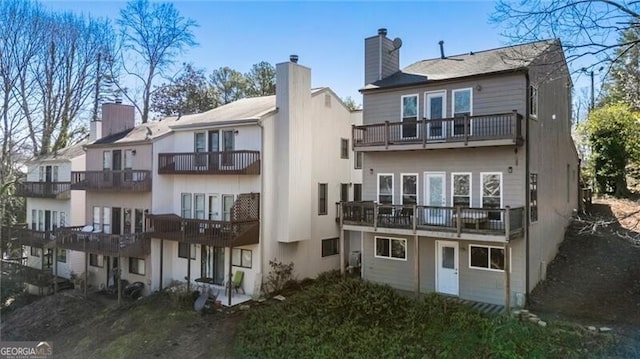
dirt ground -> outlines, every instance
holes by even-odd
[[[531,295],[530,310],[546,318],[572,321],[586,326],[609,327],[613,329],[616,343],[612,357],[630,358],[640,356],[640,202],[631,200],[609,199],[595,200],[590,215],[582,216],[572,224],[559,250],[558,254],[547,270],[547,279],[538,285]]]
[[[206,357],[211,358],[230,358],[233,354],[233,342],[236,325],[243,319],[245,312],[236,309],[219,312],[197,313],[190,308],[177,304],[167,294],[157,294],[132,302],[125,302],[120,308],[112,298],[94,295],[86,300],[71,290],[47,297],[3,315],[0,324],[2,340],[46,340],[52,342],[55,356],[61,358],[186,358]]]

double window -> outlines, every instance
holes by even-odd
[[[418,192],[417,182],[418,182],[418,174],[402,174],[402,186],[401,190],[402,194],[402,205],[412,205],[417,204]]]
[[[398,238],[375,237],[375,257],[382,258],[394,259],[399,260],[407,260],[407,255],[406,251],[407,249],[407,240]]]
[[[483,246],[475,245],[469,245],[469,264],[470,268],[483,269],[499,271],[504,271],[505,265],[505,255],[504,248],[500,247]]]
[[[57,253],[57,262],[64,263],[68,262],[67,261],[67,253],[66,249],[59,249]]]
[[[191,244],[187,243],[178,243],[178,257],[181,258],[188,258],[190,251],[190,255],[191,259],[195,259],[196,257],[196,253],[195,246]]]
[[[326,239],[322,240],[322,254],[321,252],[322,257],[325,257],[339,254],[339,239],[337,238],[329,238],[331,239]]]
[[[237,267],[252,268],[252,251],[247,249],[234,248],[232,252],[232,265]]]
[[[190,193],[182,193],[181,196],[181,217],[186,219],[187,218],[192,218],[192,214],[191,210],[192,206],[192,194]]]

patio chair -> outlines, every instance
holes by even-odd
[[[231,283],[227,283],[226,287],[228,288],[235,289],[236,293],[238,293],[238,289],[242,290],[243,294],[246,294],[242,286],[243,276],[244,278],[244,272],[239,270],[235,272],[232,280]]]

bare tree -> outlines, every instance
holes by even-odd
[[[592,0],[550,0],[546,1],[538,0],[526,0],[515,2],[500,0],[496,6],[491,21],[500,25],[506,29],[503,34],[506,38],[516,42],[525,42],[553,38],[562,38],[563,46],[569,63],[581,58],[588,57],[592,58],[590,68],[596,68],[616,62],[622,54],[638,45],[638,39],[632,39],[628,41],[618,42],[618,37],[621,32],[634,26],[640,21],[640,3],[636,1]]]
[[[213,108],[217,105],[215,97],[206,77],[204,70],[195,68],[190,64],[185,64],[181,74],[170,83],[157,87],[153,92],[151,102],[151,110],[165,116],[177,115],[204,112]]]
[[[149,117],[151,92],[154,79],[173,64],[175,59],[188,48],[196,45],[192,29],[197,26],[193,20],[183,17],[171,3],[155,3],[151,4],[146,0],[132,0],[120,13],[121,18],[117,21],[121,28],[122,40],[122,48],[124,52],[122,67],[126,74],[133,77],[142,83],[141,99],[137,99],[135,94],[129,93],[121,81],[115,82],[126,98],[134,104],[141,116],[142,122],[146,123]]]

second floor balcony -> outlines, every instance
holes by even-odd
[[[55,236],[53,231],[41,231],[28,228],[26,225],[17,225],[9,227],[3,227],[3,238],[7,238],[11,241],[15,241],[19,245],[23,245],[42,248],[51,248],[55,247]]]
[[[147,233],[116,234],[98,233],[93,232],[91,226],[66,227],[60,228],[56,231],[56,246],[60,248],[97,254],[116,257],[144,257],[150,253],[150,242]]]
[[[70,182],[23,182],[16,184],[15,195],[18,196],[34,198],[70,199]]]
[[[103,171],[94,171],[72,172],[71,190],[78,190],[101,191],[108,192],[151,192],[151,171],[145,170],[131,170],[115,171],[105,170]]]
[[[406,150],[446,148],[511,145],[519,145],[523,144],[522,131],[522,116],[515,111],[510,113],[468,116],[452,118],[412,121],[390,122],[353,126],[352,133],[354,150],[359,151]]]
[[[237,151],[208,152],[172,153],[160,153],[158,159],[158,174],[198,174],[221,175],[255,175],[260,174],[260,151],[239,150]]]
[[[415,234],[426,236],[446,237],[473,240],[485,240],[506,242],[523,236],[525,223],[524,212],[524,207],[510,208],[511,207],[493,209],[483,208],[424,206],[385,205],[372,202],[343,202],[339,204],[341,212],[343,226],[347,229],[362,230],[369,230],[382,233]]]
[[[259,194],[255,193],[239,194],[231,210],[231,218],[227,220],[214,220],[183,218],[174,214],[164,214],[148,215],[148,232],[152,238],[176,241],[186,243],[225,247],[254,244],[259,243],[259,228],[260,224],[259,215]]]

